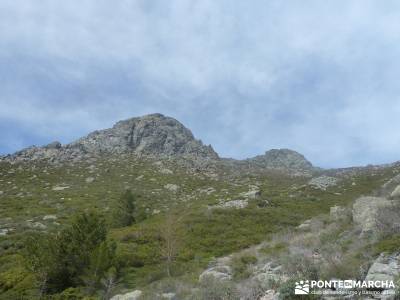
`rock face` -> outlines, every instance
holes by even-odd
[[[382,228],[383,224],[388,222],[391,223],[390,226],[399,226],[394,222],[391,222],[392,217],[394,221],[398,218],[391,214],[396,212],[395,208],[397,204],[385,198],[379,197],[361,197],[354,202],[353,207],[353,221],[360,226],[362,236],[373,235],[377,235]]]
[[[308,171],[313,169],[312,165],[304,156],[297,152],[292,150],[286,149],[273,149],[268,151],[263,155],[257,156],[253,158],[246,160],[251,164],[264,168],[271,169],[297,170],[301,170]]]
[[[81,149],[86,152],[118,152],[133,152],[137,154],[166,156],[185,155],[193,155],[208,158],[218,159],[218,155],[214,151],[211,146],[204,146],[201,141],[196,140],[190,130],[185,127],[179,122],[173,118],[164,116],[161,114],[152,114],[141,117],[133,118],[116,123],[111,129],[96,131],[81,139],[67,146]]]
[[[397,276],[400,275],[400,255],[389,255],[381,254],[375,261],[370,268],[367,275],[365,279],[367,281],[394,281]]]
[[[132,153],[139,155],[145,155],[165,157],[169,157],[184,156],[205,159],[219,159],[217,153],[209,146],[203,145],[201,141],[195,139],[190,130],[185,127],[179,122],[171,117],[167,117],[161,114],[153,114],[145,116],[133,118],[116,123],[112,128],[93,132],[86,136],[70,144],[63,146],[58,142],[54,142],[44,147],[32,147],[25,149],[2,159],[19,160],[33,160],[37,159],[64,160],[79,159],[87,155],[113,154]]]
[[[123,155],[130,154],[155,158],[179,158],[178,162],[195,170],[202,169],[212,169],[220,167],[232,168],[237,172],[263,171],[273,169],[288,171],[294,175],[310,175],[315,168],[303,155],[288,149],[275,149],[267,151],[264,155],[260,155],[246,160],[220,159],[218,155],[210,145],[205,145],[194,137],[191,131],[175,119],[161,114],[151,114],[140,117],[136,117],[117,122],[112,128],[95,131],[69,144],[63,145],[57,141],[42,147],[33,146],[6,156],[0,156],[0,161],[25,161],[44,160],[48,163],[57,164],[66,162],[73,163],[84,161],[95,160],[102,155]],[[167,175],[172,174],[171,170],[163,168],[160,172]],[[257,193],[253,192],[249,197],[258,197]]]

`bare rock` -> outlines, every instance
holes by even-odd
[[[67,186],[56,186],[51,189],[54,191],[62,191],[71,187]]]
[[[323,175],[324,176],[316,177],[311,179],[308,184],[313,187],[317,189],[325,190],[330,187],[336,185],[338,181],[338,179],[334,177],[331,177]]]
[[[279,300],[279,293],[273,290],[267,290],[264,295],[260,298],[258,299],[261,300]]]
[[[158,171],[162,174],[167,175],[173,174],[173,171],[169,170],[171,169],[164,168],[162,168]]]
[[[47,229],[47,226],[39,222],[37,222],[27,221],[26,223],[28,228],[35,229],[43,230]]]
[[[304,156],[297,152],[289,149],[274,149],[267,151],[264,155],[260,155],[253,158],[246,160],[250,165],[267,169],[292,170],[309,171],[313,169],[312,165]]]
[[[215,265],[209,268],[202,273],[199,277],[199,281],[202,282],[205,278],[210,277],[214,277],[216,280],[221,281],[228,281],[232,279],[232,270],[230,266],[227,264],[231,261],[230,260],[220,259],[218,259]]]
[[[242,209],[247,207],[248,205],[248,200],[230,200],[232,201],[222,202],[219,204],[212,207],[213,208],[219,208],[228,209],[232,208],[237,209]]]
[[[350,219],[351,215],[350,211],[344,207],[340,206],[334,206],[330,208],[330,218],[335,221]]]
[[[311,229],[311,226],[312,220],[307,220],[305,221],[301,224],[298,226],[297,225],[297,229],[304,231],[307,231]]]
[[[400,274],[400,254],[386,255],[382,253],[373,263],[368,271],[365,281],[389,281],[387,282],[393,281],[394,283]],[[386,292],[389,291],[394,293],[394,290],[387,289]]]
[[[161,294],[161,298],[164,299],[172,300],[176,299],[176,295],[177,294],[173,293],[169,292],[171,293],[165,293]]]
[[[142,295],[142,291],[138,290],[135,290],[135,291],[124,294],[119,294],[114,296],[109,300],[139,300]]]
[[[9,229],[5,228],[1,229],[0,230],[0,236],[5,236],[9,233]]]
[[[397,210],[393,209],[396,207],[394,202],[382,197],[361,197],[356,200],[353,205],[353,221],[360,226],[361,230],[362,230],[361,235],[364,236],[370,235],[377,236],[383,225],[386,221],[389,221],[391,226],[399,226],[395,222],[390,222],[389,218],[391,214]]]
[[[261,192],[258,187],[253,187],[247,192],[241,193],[241,196],[248,199],[257,199],[261,197]]]
[[[56,220],[57,218],[57,216],[55,215],[45,215],[43,218],[44,222],[46,220]]]
[[[85,179],[85,182],[88,183],[93,183],[95,179],[94,177],[89,177]]]
[[[390,198],[400,198],[400,185],[398,185],[393,191],[390,196],[392,197]]]
[[[179,190],[179,186],[175,184],[167,184],[163,187],[166,189],[172,192],[177,192]]]

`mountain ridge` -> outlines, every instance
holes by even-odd
[[[204,161],[211,162],[215,164],[221,163],[236,168],[248,167],[258,169],[276,169],[310,171],[314,169],[313,165],[301,154],[295,151],[287,149],[271,149],[264,154],[243,160],[221,158],[211,145],[204,145],[201,140],[196,139],[191,131],[177,120],[159,113],[155,113],[139,117],[135,117],[119,121],[110,128],[94,131],[70,143],[64,145],[56,141],[41,147],[32,146],[0,158],[4,160],[14,161],[46,160],[57,163],[68,161],[78,161],[104,155],[114,155],[133,154],[140,157],[145,156],[160,158],[183,158],[204,165]]]

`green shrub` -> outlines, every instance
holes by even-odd
[[[240,256],[234,257],[231,263],[231,266],[233,270],[233,273],[234,279],[243,279],[247,278],[251,275],[251,271],[249,269],[249,265],[257,262],[257,258],[255,256],[249,255],[242,255]]]
[[[281,242],[279,242],[275,244],[271,246],[272,245],[268,245],[262,248],[261,250],[264,254],[268,255],[275,256],[279,255],[286,251],[287,251],[287,243]]]
[[[75,217],[71,225],[56,235],[50,234],[44,234],[31,236],[26,243],[25,255],[27,267],[35,275],[38,285],[40,293],[49,293],[59,292],[71,287],[76,287],[80,285],[87,285],[92,290],[98,285],[103,276],[115,263],[115,255],[116,245],[106,240],[106,236],[107,232],[104,219],[93,213],[84,213]]]
[[[240,299],[237,291],[231,282],[224,281],[220,281],[216,280],[213,276],[208,276],[203,279],[200,285],[199,295],[198,300],[238,300]]]
[[[393,253],[399,251],[400,247],[400,235],[395,235],[384,239],[380,241],[374,245],[374,254],[379,254],[384,252],[389,253]]]
[[[115,203],[112,212],[112,225],[115,227],[123,227],[132,225],[135,221],[135,215],[136,211],[135,198],[131,190],[127,190]]]

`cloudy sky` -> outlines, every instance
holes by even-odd
[[[251,157],[272,148],[290,148],[301,152],[317,166],[330,167],[383,163],[400,160],[400,1],[302,0],[277,1],[183,0],[71,0],[67,1],[47,0],[0,0],[0,154],[5,154],[33,144],[40,145],[56,140],[67,143],[93,130],[110,127],[118,120],[149,113],[158,112],[175,117],[192,130],[196,137],[213,146],[221,156],[239,158]]]

